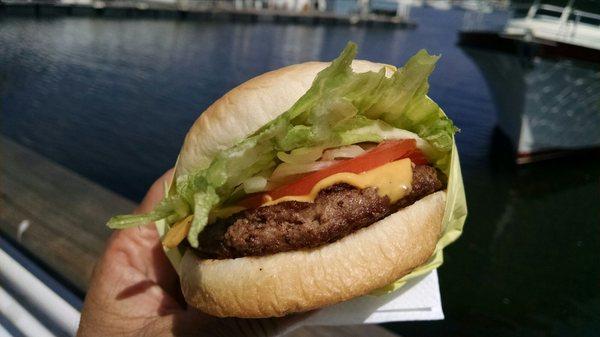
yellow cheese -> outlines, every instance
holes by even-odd
[[[412,164],[410,159],[406,158],[401,160],[395,161],[365,172],[359,174],[349,173],[340,173],[332,175],[322,180],[314,186],[309,194],[298,196],[287,196],[266,202],[261,206],[266,206],[276,204],[280,202],[288,201],[313,202],[320,191],[330,186],[341,183],[345,183],[361,189],[372,187],[376,188],[379,195],[383,197],[387,196],[393,204],[410,192],[412,181]]]
[[[162,243],[165,247],[169,248],[173,248],[177,247],[186,236],[189,231],[191,224],[193,220],[193,215],[189,215],[172,226],[167,233],[163,239]]]

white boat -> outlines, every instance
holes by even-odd
[[[459,7],[467,11],[472,11],[479,12],[487,14],[492,13],[494,8],[493,8],[496,4],[488,1],[474,0],[464,0],[458,3],[458,7]]]
[[[427,6],[440,10],[446,11],[451,9],[452,7],[450,0],[426,0],[426,2]]]
[[[480,68],[491,90],[499,111],[498,122],[500,128],[513,142],[517,155],[517,163],[524,163],[559,156],[580,151],[600,148],[600,5],[589,1],[571,1],[565,1],[564,7],[536,1],[528,8],[517,8],[502,31],[496,32],[471,30],[461,32],[459,43]],[[519,11],[525,15],[519,16]]]

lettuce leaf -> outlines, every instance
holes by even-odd
[[[198,247],[198,235],[205,227],[208,221],[209,214],[213,207],[219,203],[219,197],[213,188],[209,186],[205,191],[200,191],[194,195],[194,216],[187,238],[189,243],[194,247]]]
[[[443,262],[443,249],[448,245],[456,240],[462,234],[464,223],[468,213],[465,193],[460,164],[459,155],[453,138],[450,158],[445,162],[444,170],[447,172],[448,182],[446,190],[447,195],[445,209],[442,224],[443,230],[432,255],[428,261],[414,269],[408,274],[398,280],[371,293],[373,295],[380,295],[395,291],[406,284],[409,281],[419,276],[423,275],[440,266]]]
[[[195,215],[188,237],[189,244],[196,248],[198,244],[197,236],[206,225],[209,211],[232,199],[232,193],[238,194],[240,185],[248,179],[277,165],[280,161],[277,157],[277,153],[318,146],[332,147],[370,141],[378,142],[390,138],[416,138],[419,147],[435,165],[446,172],[452,146],[453,136],[457,129],[434,102],[426,96],[429,86],[427,80],[439,57],[430,55],[423,49],[410,59],[404,67],[396,70],[386,67],[377,72],[354,73],[351,67],[357,48],[354,43],[349,43],[338,58],[316,76],[310,89],[287,111],[236,145],[218,154],[207,169],[176,177],[175,190],[156,210],[144,215],[113,217],[108,224],[111,228],[123,228],[165,218],[169,224],[185,216],[175,204],[184,201]]]

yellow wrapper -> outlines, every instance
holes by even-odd
[[[443,221],[443,231],[433,255],[426,263],[418,267],[409,274],[393,283],[372,293],[375,295],[383,294],[394,291],[401,287],[409,280],[413,278],[424,274],[440,266],[443,262],[443,248],[454,241],[461,235],[463,227],[467,214],[467,206],[458,153],[454,140],[451,154],[451,158],[448,169],[441,168],[448,173],[447,197]],[[185,250],[179,247],[172,249],[165,249],[166,254],[175,269],[179,273],[179,266]],[[157,229],[162,239],[169,227],[164,220],[156,221]],[[165,190],[169,190],[167,185]]]

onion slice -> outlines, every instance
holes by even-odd
[[[329,161],[333,160],[337,158],[353,158],[361,155],[366,152],[364,149],[357,145],[347,145],[349,146],[344,146],[336,148],[329,149],[324,152],[321,158],[321,160],[325,161]]]
[[[245,193],[249,194],[251,193],[260,192],[265,190],[268,182],[266,178],[262,176],[255,176],[248,179],[243,182],[243,186]]]
[[[311,163],[319,159],[321,156],[325,147],[319,146],[320,147],[297,148],[299,149],[292,150],[289,154],[284,152],[278,152],[277,155],[278,158],[285,163],[296,164],[304,164]]]
[[[283,163],[278,166],[273,172],[270,178],[270,182],[277,182],[283,180],[287,177],[294,175],[296,175],[313,172],[326,168],[338,162],[339,161],[319,161],[310,163],[300,164]]]

